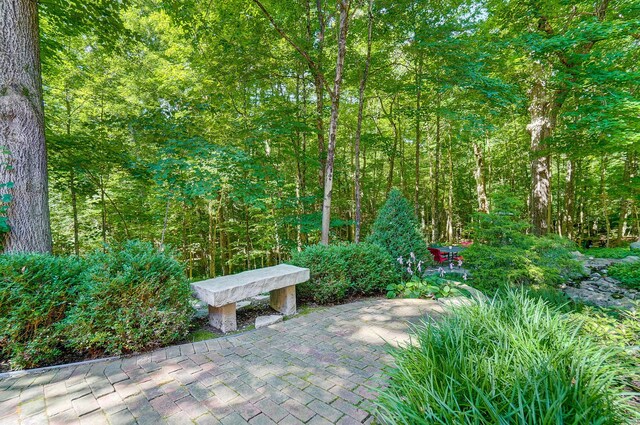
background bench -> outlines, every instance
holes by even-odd
[[[210,325],[224,332],[229,332],[237,329],[236,314],[236,302],[266,292],[270,292],[270,306],[284,315],[292,315],[296,313],[296,298],[295,285],[309,280],[310,274],[309,269],[294,266],[286,264],[276,266],[252,270],[232,275],[224,276],[203,281],[191,283],[191,287],[197,297],[208,304]]]

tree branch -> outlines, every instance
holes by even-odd
[[[336,96],[335,95],[331,87],[327,83],[323,74],[315,62],[308,53],[293,40],[275,21],[273,17],[259,0],[252,0],[261,10],[270,22],[274,28],[287,43],[291,45],[306,61],[311,71],[318,75],[323,85],[332,99]]]

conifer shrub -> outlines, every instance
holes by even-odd
[[[449,424],[495,424],[502,423],[535,424],[578,423],[619,424],[630,423],[632,414],[624,397],[621,379],[629,370],[617,362],[614,350],[603,348],[590,338],[580,335],[580,322],[571,320],[541,300],[534,300],[521,293],[508,292],[488,303],[480,302],[457,309],[456,313],[417,327],[412,344],[394,350],[395,366],[389,372],[389,386],[381,392],[377,402],[379,416],[383,423],[404,424],[432,423]]]
[[[388,284],[395,283],[399,277],[393,261],[387,252],[379,246],[367,243],[354,244],[316,245],[308,247],[301,252],[294,252],[290,261],[293,265],[309,268],[312,276],[308,282],[297,285],[297,294],[300,299],[313,301],[320,304],[340,302],[351,296],[364,295],[378,295],[384,293]]]
[[[372,228],[372,232],[365,241],[382,247],[395,261],[395,269],[406,278],[410,277],[397,258],[410,259],[413,252],[414,261],[432,263],[432,257],[428,251],[426,243],[419,231],[418,222],[413,208],[408,201],[404,198],[399,190],[394,188],[390,192],[387,200],[379,211]]]

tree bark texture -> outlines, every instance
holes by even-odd
[[[5,185],[11,197],[7,213],[10,229],[4,241],[4,252],[51,252],[52,246],[48,201],[48,185],[46,147],[44,131],[44,119],[40,62],[37,2],[33,0],[1,0],[0,5],[0,146],[3,150],[0,171],[0,184],[12,184],[13,188]]]
[[[555,98],[553,90],[548,87],[544,78],[540,76],[535,81],[531,90],[531,101],[529,109],[530,115],[530,122],[527,126],[527,131],[531,134],[530,147],[532,156],[531,163],[531,219],[533,232],[537,235],[544,235],[548,233],[550,224],[549,212],[551,197],[551,157],[545,152],[547,139],[551,134],[555,126],[557,110],[555,106]]]

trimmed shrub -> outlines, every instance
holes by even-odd
[[[365,241],[379,246],[386,250],[394,261],[398,258],[409,259],[412,252],[418,261],[432,263],[432,258],[420,233],[413,208],[398,189],[392,189],[386,202],[379,211],[372,228],[372,233]],[[395,267],[406,278],[410,277],[399,262],[395,261]]]
[[[40,254],[0,256],[0,361],[8,361],[12,369],[38,367],[91,356],[146,350],[182,338],[189,328],[192,311],[190,304],[190,289],[182,267],[169,253],[158,253],[150,243],[128,242],[121,246],[109,248],[106,253],[96,252],[86,258],[53,256]]]
[[[85,262],[78,257],[57,257],[50,255],[34,254],[0,255],[0,356],[4,361],[9,360],[10,368],[29,368],[54,362],[65,351],[65,328],[61,324],[71,306],[75,301],[81,282],[81,274],[85,267]]]
[[[631,263],[619,263],[611,265],[608,269],[608,276],[616,279],[620,281],[622,285],[632,289],[636,289],[640,290],[640,262],[635,262]]]
[[[190,302],[190,289],[182,266],[169,252],[160,253],[149,243],[130,241],[119,247],[109,247],[106,253],[96,252],[87,258],[90,267],[86,270],[81,295],[68,316],[69,334],[71,344],[78,349],[96,353],[120,354],[153,348],[182,338],[187,334],[192,313]]]
[[[455,315],[447,315],[438,321],[418,326],[414,343],[393,351],[396,366],[389,371],[389,386],[382,391],[377,401],[379,415],[384,423],[405,424],[432,423],[474,424],[517,423],[521,424],[582,423],[617,424],[630,423],[631,410],[627,407],[618,376],[627,373],[626,369],[615,361],[615,352],[602,348],[590,339],[579,335],[580,326],[540,300],[532,300],[523,294],[510,292],[489,303],[478,303],[458,309]]]
[[[356,244],[316,245],[307,247],[303,252],[294,252],[290,262],[296,266],[309,268],[311,272],[311,277],[310,281],[297,285],[297,289],[299,298],[313,301],[321,304],[339,302],[350,296],[382,294],[389,283],[395,283],[399,278],[393,261],[386,251],[379,246],[367,243]]]

